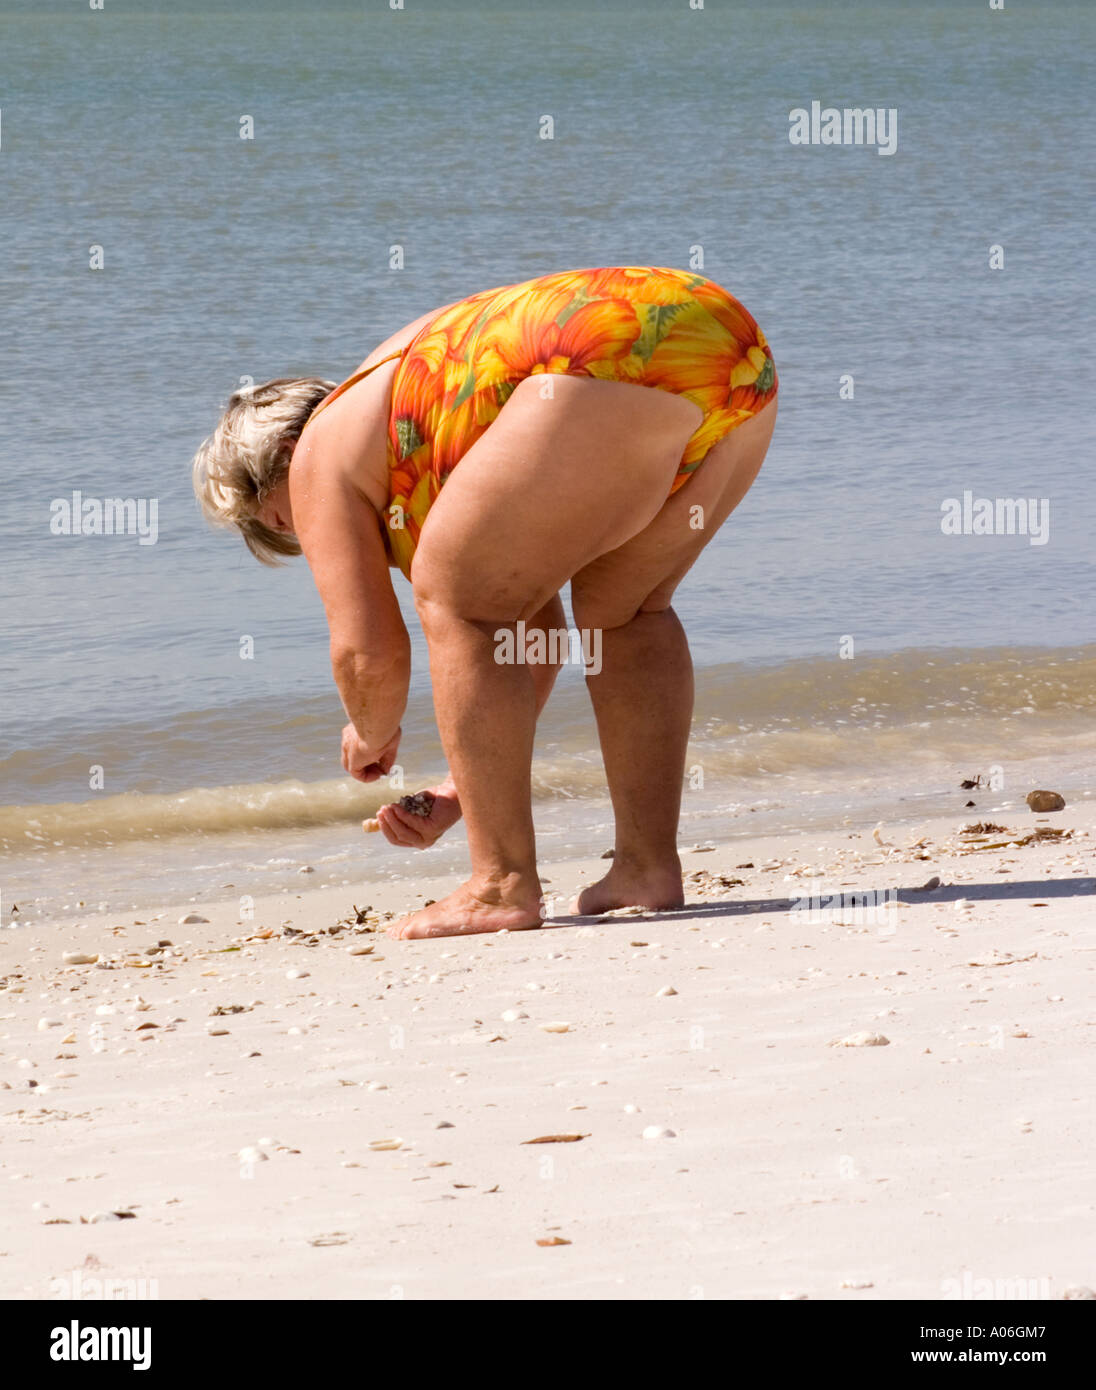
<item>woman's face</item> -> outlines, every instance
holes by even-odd
[[[294,534],[289,488],[288,474],[270,491],[256,510],[255,515],[257,519],[272,530],[287,534]]]

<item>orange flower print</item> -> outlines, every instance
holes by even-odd
[[[693,271],[626,265],[562,272],[476,294],[440,313],[410,344],[394,378],[389,433],[389,504],[403,520],[403,527],[387,529],[392,556],[408,577],[423,522],[448,475],[494,421],[519,381],[539,373],[581,375],[645,385],[682,395],[700,405],[705,417],[686,445],[672,491],[683,485],[710,448],[734,427],[763,408],[778,389],[775,368],[766,339],[749,313],[725,290]]]

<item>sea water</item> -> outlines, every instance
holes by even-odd
[[[198,516],[188,462],[240,378],[317,372],[339,380],[400,325],[464,294],[563,268],[613,264],[698,265],[748,306],[771,341],[782,385],[776,435],[758,482],[681,587],[676,601],[699,667],[682,838],[875,817],[913,806],[960,808],[958,781],[993,766],[1016,796],[1041,765],[1083,795],[1092,765],[1096,622],[1091,402],[1096,396],[1092,266],[1094,6],[934,4],[441,3],[304,6],[7,0],[0,21],[0,446],[3,662],[0,672],[0,910],[30,914],[287,885],[306,860],[330,883],[461,867],[461,831],[422,857],[361,836],[358,821],[401,789],[355,785],[339,769],[340,706],[330,678],[324,615],[303,560],[271,572]],[[611,842],[611,815],[580,670],[566,670],[541,722],[534,778],[541,855],[561,857]],[[409,791],[442,774],[425,657],[406,583],[394,577],[413,635],[415,670],[400,757]],[[792,143],[792,112],[814,104],[895,112],[894,147]],[[143,503],[144,530],[91,536],[56,523],[73,494]],[[974,523],[984,501],[995,518],[988,532]]]

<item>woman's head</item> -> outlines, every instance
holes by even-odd
[[[290,531],[278,529],[271,516],[270,498],[287,478],[292,451],[315,407],[334,389],[336,383],[317,377],[275,379],[233,393],[216,428],[200,447],[193,460],[193,487],[206,517],[212,524],[237,527],[250,551],[264,564],[277,565],[283,556],[300,555],[300,545]]]

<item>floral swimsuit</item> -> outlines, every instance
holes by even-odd
[[[424,519],[449,474],[491,424],[520,380],[539,373],[556,373],[638,384],[674,392],[699,405],[704,419],[688,440],[670,493],[683,485],[713,445],[775,398],[778,384],[771,352],[756,321],[729,292],[699,274],[673,269],[627,266],[561,272],[473,295],[435,315],[403,350],[383,359],[403,358],[393,380],[388,436],[389,500],[386,531],[393,558],[407,577]],[[380,362],[348,379],[320,404],[319,410],[374,369]]]

